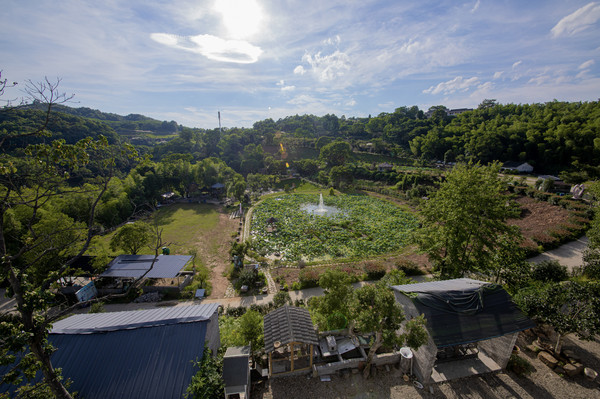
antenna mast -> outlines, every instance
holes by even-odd
[[[219,130],[220,134],[222,132],[221,125],[221,115],[219,110],[218,113],[218,118],[219,126]]]

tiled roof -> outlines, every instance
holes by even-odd
[[[264,339],[266,352],[272,352],[275,348],[274,343],[278,342],[283,345],[293,342],[298,342],[316,345],[318,344],[318,338],[308,310],[303,308],[293,307],[286,305],[267,314],[264,318]]]

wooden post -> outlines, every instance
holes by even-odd
[[[291,371],[294,371],[294,345],[293,341],[290,345],[291,349],[290,348],[291,356]]]
[[[310,344],[310,368],[312,368],[313,364],[313,344]]]
[[[273,376],[272,375],[272,352],[269,352],[269,377]]]

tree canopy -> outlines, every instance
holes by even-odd
[[[494,260],[496,251],[506,246],[516,248],[520,240],[520,234],[517,228],[507,224],[506,220],[514,214],[509,204],[510,200],[504,193],[504,185],[498,176],[499,166],[495,164],[488,166],[459,164],[447,174],[446,179],[430,199],[424,202],[421,213],[422,227],[416,234],[416,240],[421,250],[426,253],[443,278],[461,277],[468,272],[481,272],[492,276],[497,265]]]

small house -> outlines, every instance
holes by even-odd
[[[310,372],[313,362],[314,351],[318,344],[318,336],[307,309],[286,305],[271,312],[264,317],[264,335],[265,351],[268,355],[269,371],[269,377]]]
[[[507,170],[514,171],[520,173],[532,173],[534,169],[531,165],[526,162],[518,162],[508,161],[503,163],[502,168],[502,169]]]
[[[506,367],[516,341],[519,332],[534,327],[534,323],[524,315],[512,301],[508,293],[499,285],[466,278],[393,286],[397,300],[404,309],[407,319],[423,314],[426,318],[429,337],[428,343],[414,352],[414,371],[422,383],[439,382],[472,375],[500,370]]]
[[[250,356],[251,350],[250,346],[243,346],[241,347],[228,347],[223,359],[223,376],[225,395],[225,399],[249,399],[250,395]]]
[[[377,166],[377,170],[380,172],[385,172],[393,170],[393,165],[386,162],[382,162],[384,163],[379,163]]]

